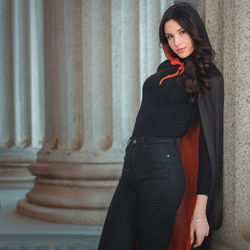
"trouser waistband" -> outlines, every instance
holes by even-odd
[[[166,137],[154,136],[132,136],[128,139],[127,146],[131,141],[131,143],[136,144],[142,145],[154,143],[167,143],[177,145],[177,137],[171,136]]]

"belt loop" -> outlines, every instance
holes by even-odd
[[[132,136],[130,136],[127,142],[127,145],[130,143]]]
[[[146,136],[143,136],[142,139],[142,145],[144,146],[146,142],[145,138],[146,140]]]
[[[178,144],[177,137],[174,137],[175,141],[175,144],[178,148]]]

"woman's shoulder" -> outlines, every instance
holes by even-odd
[[[167,68],[172,65],[170,63],[170,60],[167,59],[167,60],[164,61],[159,64],[157,68],[157,72],[158,72]]]
[[[208,71],[208,78],[210,85],[212,93],[213,92],[222,93],[223,95],[224,91],[224,80],[223,75],[216,65],[213,63],[212,63]]]
[[[208,77],[211,78],[223,78],[223,76],[221,72],[216,65],[212,62],[210,67],[208,71]]]

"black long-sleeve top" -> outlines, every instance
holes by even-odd
[[[159,83],[162,78],[177,71],[178,65],[176,66],[170,65],[170,61],[166,60],[157,67],[157,72],[146,79],[143,85],[142,101],[136,119],[132,135],[137,136],[149,135],[150,136],[167,136],[182,137],[187,131],[190,125],[197,119],[199,119],[199,110],[197,102],[192,104],[187,101],[187,95],[183,85],[184,80],[182,75],[166,79],[160,86]],[[202,194],[209,195],[211,178],[208,153],[203,134],[202,126],[200,126],[199,139],[199,165],[197,189],[197,194]]]

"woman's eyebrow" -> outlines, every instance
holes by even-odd
[[[182,30],[184,29],[182,27],[178,29],[177,32],[181,31]],[[173,35],[170,33],[165,33],[165,35]]]

